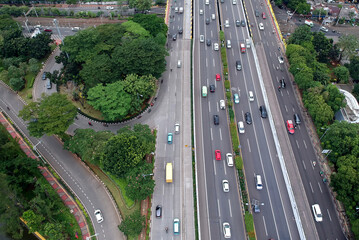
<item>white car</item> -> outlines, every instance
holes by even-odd
[[[231,232],[229,223],[225,222],[223,224],[223,228],[224,238],[231,238]]]
[[[219,50],[219,44],[218,43],[214,43],[214,50],[217,51]]]
[[[204,40],[204,35],[200,35],[200,42],[203,43],[205,39]]]
[[[284,62],[284,58],[282,56],[278,56],[278,60],[280,64],[283,64]]]
[[[224,193],[225,192],[229,192],[229,185],[228,180],[223,180],[222,183]]]
[[[320,26],[320,30],[324,32],[328,32],[328,29],[326,27],[322,26],[321,28]]]
[[[115,8],[111,6],[106,6],[106,9],[109,10],[113,10]]]
[[[293,14],[292,12],[288,11],[287,10],[287,14],[290,16],[294,15]]]
[[[260,30],[264,30],[264,26],[263,23],[259,23],[259,28]]]
[[[199,12],[200,15],[203,15],[203,9],[200,9]]]
[[[323,219],[319,204],[316,204],[312,205],[312,210],[316,221],[318,222],[322,222]]]
[[[102,223],[103,222],[103,218],[100,210],[95,210],[94,214],[98,223]]]

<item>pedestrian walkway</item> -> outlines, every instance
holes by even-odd
[[[89,229],[85,218],[83,214],[74,200],[71,196],[63,187],[51,173],[46,167],[39,167],[39,169],[42,174],[49,183],[58,194],[64,203],[70,210],[70,211],[74,216],[80,227],[83,240],[90,236]],[[5,117],[1,111],[0,114],[0,122],[7,130],[13,138],[17,140],[21,148],[29,158],[40,160],[38,158],[24,140],[19,134],[13,127]]]
[[[150,199],[148,196],[146,199],[141,201],[141,215],[145,216],[146,219],[145,226],[142,231],[138,238],[138,240],[146,240],[146,237],[147,229],[149,226],[149,222],[147,217],[148,215],[148,211],[151,206],[150,205]]]

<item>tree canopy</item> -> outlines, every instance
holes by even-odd
[[[28,125],[28,130],[30,131],[30,135],[37,137],[40,137],[45,134],[49,135],[56,134],[61,134],[65,132],[68,128],[74,121],[75,116],[77,115],[77,111],[73,104],[67,99],[65,95],[55,93],[49,96],[44,96],[40,102],[32,102],[28,105],[27,105],[20,111],[19,116],[25,120],[30,121]]]

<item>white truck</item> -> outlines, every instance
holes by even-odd
[[[305,20],[305,24],[311,27],[315,26],[314,25],[313,22],[309,20]]]

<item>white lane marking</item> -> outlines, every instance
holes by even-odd
[[[219,215],[217,216],[221,217],[220,210],[219,198],[218,200],[217,198],[217,203]]]
[[[220,139],[222,142],[222,137],[221,128],[219,130],[220,135]]]
[[[332,223],[332,219],[328,209],[327,208],[327,212],[330,220]]]
[[[216,162],[215,158],[213,162],[214,168],[214,173],[216,176],[216,168],[215,163],[216,165],[215,161]]]
[[[268,236],[268,234],[266,224],[265,218],[263,215],[263,222],[266,236]]]
[[[211,102],[209,100],[208,104],[208,108],[210,108],[208,110],[210,114],[211,112]]]
[[[227,174],[226,169],[227,169],[225,165],[225,161],[222,161],[222,162],[224,166],[224,171],[226,177]]]
[[[228,199],[229,206],[230,214],[231,219],[232,218],[232,214],[231,205],[230,199]]]
[[[251,149],[248,137],[247,140],[249,152],[251,152]]]
[[[307,146],[305,140],[303,140],[303,143],[306,149],[307,149]]]
[[[215,64],[215,58],[213,58],[213,67],[217,66]]]
[[[288,112],[287,106],[285,105],[284,105],[286,113],[287,112]]]
[[[314,192],[311,182],[309,182],[309,183],[312,193],[314,193]]]
[[[306,166],[304,161],[302,159],[302,163],[305,170],[306,170]]]
[[[211,139],[213,142],[213,135],[212,128],[210,128]]]
[[[269,52],[270,58],[272,56],[271,52]]]
[[[206,57],[206,66],[208,69],[208,59]]]
[[[300,147],[298,141],[296,139],[296,143],[298,150]]]
[[[321,192],[322,193],[323,193],[320,185],[320,182],[318,182],[318,186]]]

